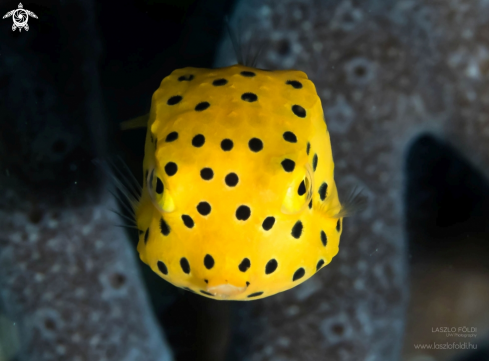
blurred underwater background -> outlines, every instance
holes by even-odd
[[[23,6],[38,16],[29,20],[29,31],[12,31],[12,17],[0,21],[0,361],[48,360],[103,361],[174,360],[327,361],[489,361],[489,56],[489,0],[194,0],[48,1],[24,2]],[[224,22],[226,14],[250,55],[260,51],[256,67],[264,69],[296,69],[304,71],[315,85],[321,99],[333,149],[336,182],[342,196],[353,186],[362,186],[370,204],[365,212],[345,220],[339,253],[328,267],[300,286],[271,297],[250,302],[217,302],[176,288],[151,271],[136,255],[137,231],[116,226],[125,223],[109,209],[118,209],[117,201],[108,191],[108,179],[93,163],[94,158],[119,156],[141,183],[145,128],[120,132],[119,123],[149,112],[151,97],[163,78],[175,69],[189,66],[209,68],[232,65],[237,61]],[[0,14],[18,8],[16,1],[1,1]]]

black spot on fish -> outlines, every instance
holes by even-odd
[[[164,273],[162,274],[166,275],[168,274],[168,270],[167,267],[164,262],[160,261],[158,261],[157,264],[157,266],[161,273]]]
[[[338,219],[336,228],[337,232],[340,232],[341,228],[341,224],[340,219]]]
[[[233,173],[229,173],[225,178],[225,182],[229,187],[233,187],[236,186],[239,180],[237,174]]]
[[[179,103],[182,99],[182,97],[178,95],[176,96],[172,96],[172,97],[168,99],[167,104],[170,105],[175,105]]]
[[[277,269],[278,265],[277,261],[275,259],[271,259],[267,264],[265,269],[265,273],[267,274],[271,274],[272,273]]]
[[[288,142],[295,143],[297,142],[297,138],[295,134],[289,131],[288,131],[284,133],[283,134],[283,138]]]
[[[168,224],[167,224],[163,218],[161,218],[160,223],[160,228],[161,232],[164,236],[168,236],[170,232],[170,228]]]
[[[215,262],[214,261],[213,257],[211,255],[207,254],[204,259],[204,264],[207,269],[211,269],[214,265]]]
[[[286,172],[292,172],[294,170],[295,166],[295,162],[289,159],[284,159],[281,163],[281,164],[283,168]]]
[[[273,226],[275,222],[275,218],[273,216],[269,216],[263,221],[262,226],[265,231],[269,231]]]
[[[252,294],[251,294],[246,297],[250,298],[257,297],[263,294],[265,292],[257,292]]]
[[[293,281],[295,281],[301,278],[305,275],[305,270],[303,268],[300,268],[294,273],[293,277]]]
[[[319,188],[318,192],[322,201],[324,201],[326,197],[327,193],[327,188],[328,186],[324,181]]]
[[[243,221],[247,220],[250,216],[251,212],[250,208],[248,206],[242,205],[243,206],[239,206],[236,211],[236,218],[239,220],[243,220]]]
[[[260,139],[256,138],[252,138],[249,142],[249,148],[254,152],[258,152],[262,150],[263,148],[263,143]]]
[[[197,104],[195,108],[196,111],[201,111],[205,110],[210,107],[210,103],[206,102],[202,102],[198,104]]]
[[[320,235],[321,241],[324,247],[325,246],[326,248],[327,242],[327,237],[324,231],[321,231]]]
[[[297,116],[303,118],[307,117],[306,116],[306,112],[304,108],[299,105],[293,105],[292,108],[293,113]]]
[[[184,75],[179,77],[178,80],[181,81],[189,81],[193,80],[194,76],[191,74],[187,75]]]
[[[194,222],[192,218],[190,216],[186,215],[182,215],[182,219],[186,227],[191,228],[195,227],[194,226]]]
[[[244,101],[250,102],[254,102],[258,100],[258,98],[256,94],[249,92],[242,94],[241,99]]]
[[[188,260],[184,257],[182,257],[180,261],[180,265],[184,273],[189,274],[190,272],[190,266]]]
[[[165,166],[165,171],[168,176],[172,176],[175,175],[178,169],[177,164],[173,162],[168,162]]]
[[[227,80],[222,78],[223,79],[218,79],[214,80],[212,84],[215,86],[222,86],[228,83],[228,81]]]
[[[303,225],[301,221],[300,220],[296,222],[292,229],[292,231],[291,233],[294,238],[299,239],[302,233],[303,227]]]
[[[228,139],[224,139],[221,143],[221,147],[223,151],[229,151],[233,148],[233,144],[232,140]]]
[[[168,134],[165,140],[167,142],[172,142],[178,139],[178,133],[176,132],[172,132]]]
[[[211,207],[209,203],[207,202],[200,202],[197,207],[198,212],[202,215],[204,216],[208,215],[211,211]]]
[[[146,244],[148,240],[149,236],[149,228],[148,228],[145,233],[144,238],[144,243]]]
[[[302,83],[299,82],[294,80],[289,80],[285,83],[288,85],[291,85],[293,88],[298,89],[303,88]]]
[[[309,155],[310,149],[310,144],[308,141],[306,151],[307,155]]]
[[[317,264],[316,268],[317,272],[324,264],[325,263],[324,260],[320,260]]]
[[[313,159],[312,166],[313,164],[313,170],[316,171],[317,166],[318,162],[318,158],[317,154],[314,154]]]
[[[298,188],[298,195],[301,196],[305,194],[306,192],[305,183],[303,179]]]
[[[205,142],[205,137],[201,134],[197,134],[199,135],[194,136],[192,140],[192,145],[195,147],[201,147],[203,146]]]
[[[214,174],[212,169],[210,168],[203,168],[200,173],[202,178],[202,179],[207,180],[211,180],[213,178]]]
[[[312,209],[312,198],[309,203],[309,209]]]
[[[250,260],[248,258],[244,258],[238,267],[241,272],[245,272],[250,268],[251,264]]]
[[[240,74],[245,77],[254,77],[256,74],[254,72],[248,71],[242,71]]]
[[[163,193],[164,189],[163,183],[162,182],[160,178],[158,177],[157,176],[156,185],[156,193],[161,194]]]
[[[249,282],[246,282],[246,283],[247,288],[250,284]]]

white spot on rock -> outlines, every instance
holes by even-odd
[[[357,8],[355,8],[350,0],[346,0],[341,2],[336,9],[336,10],[330,24],[331,29],[336,30],[342,30],[346,32],[349,32],[355,29],[357,25],[361,22],[363,18],[363,14],[361,10]]]
[[[375,75],[375,65],[369,59],[362,57],[357,57],[347,62],[344,67],[347,77],[347,82],[354,85],[366,85],[374,79]]]
[[[55,338],[59,333],[60,335],[60,330],[64,328],[64,323],[60,315],[56,310],[52,309],[40,309],[36,312],[35,319],[35,324],[40,331],[41,337],[49,339]]]
[[[345,312],[342,312],[334,316],[326,319],[322,321],[320,325],[320,329],[322,333],[324,338],[328,344],[335,344],[350,338],[354,332],[351,328],[351,322]]]
[[[290,345],[290,339],[288,337],[282,336],[277,339],[277,343],[278,345],[283,347],[286,348]]]
[[[265,5],[260,8],[260,15],[264,17],[266,17],[270,15],[271,11],[270,7],[269,7]]]
[[[297,315],[299,313],[300,309],[298,306],[294,305],[292,305],[286,309],[286,314],[291,317]]]
[[[313,277],[308,280],[295,288],[294,290],[296,299],[300,301],[303,301],[311,296],[315,293],[322,288],[322,284],[317,277]]]
[[[328,126],[329,131],[332,133],[346,133],[350,128],[353,122],[355,117],[355,113],[353,108],[349,104],[346,100],[344,96],[340,94],[337,97],[335,103],[331,106],[326,108],[326,119]]]

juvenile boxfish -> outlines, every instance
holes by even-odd
[[[147,124],[147,130],[143,168],[144,180],[141,198],[134,204],[136,224],[140,232],[138,250],[141,260],[162,278],[178,287],[218,300],[253,300],[270,296],[299,285],[331,262],[338,252],[343,220],[359,207],[358,193],[341,205],[334,178],[334,165],[329,135],[321,104],[314,85],[304,72],[293,70],[267,71],[238,64],[220,69],[185,68],[176,70],[163,80],[153,96],[149,115],[123,124],[125,129]]]

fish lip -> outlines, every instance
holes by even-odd
[[[247,287],[240,287],[227,283],[223,284],[222,284],[210,287],[208,285],[207,290],[207,291],[215,296],[225,298],[227,298],[238,295],[244,292],[246,292],[245,291]]]

